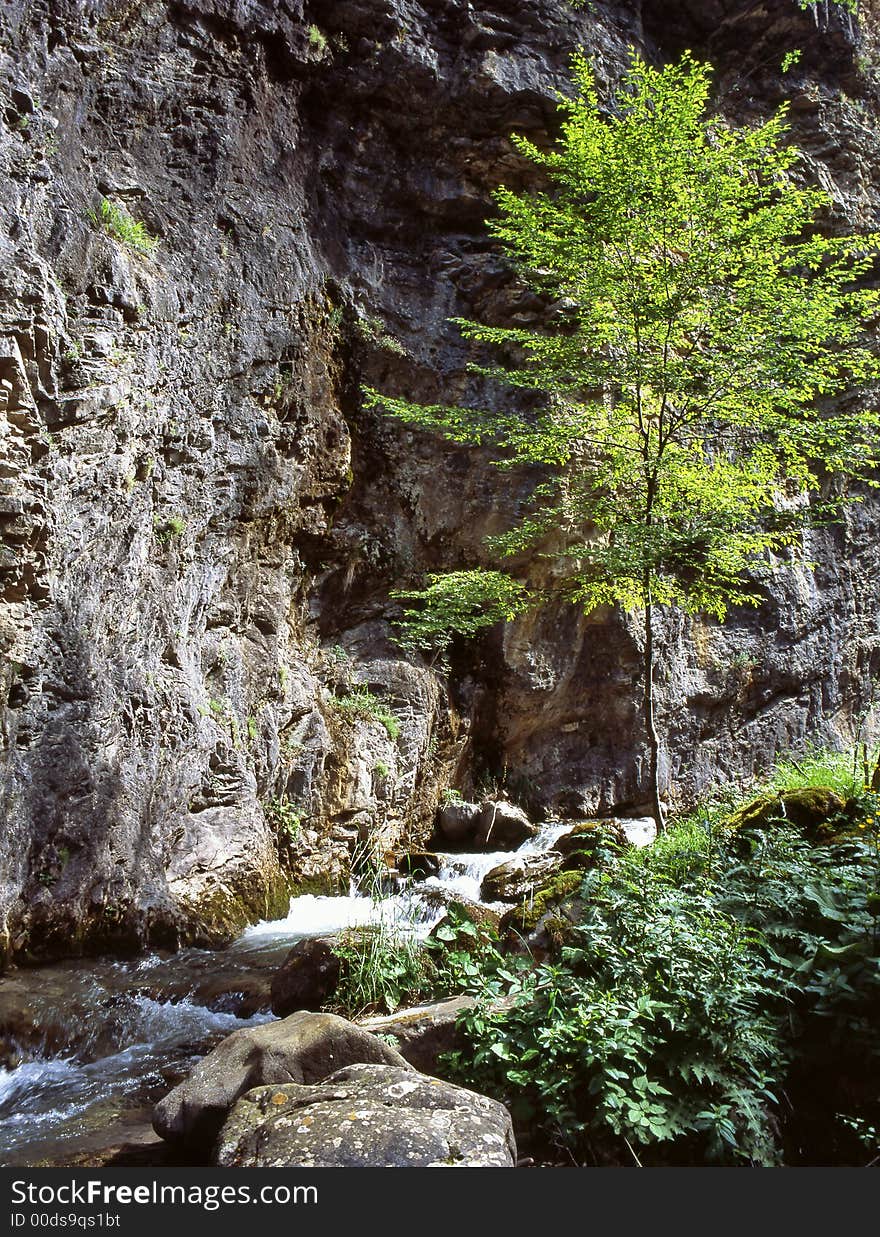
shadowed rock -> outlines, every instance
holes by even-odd
[[[334,937],[318,937],[302,940],[296,944],[272,979],[271,998],[273,1012],[281,1018],[298,1010],[317,1011],[335,991],[340,977],[341,961],[334,948],[336,942]]]

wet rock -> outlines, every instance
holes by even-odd
[[[316,1086],[267,1086],[252,1090],[238,1101],[221,1131],[213,1160],[219,1167],[513,1167],[515,1163],[515,1144],[509,1114],[499,1102],[445,1082],[387,1066],[353,1065],[340,1070]]]
[[[562,866],[562,856],[554,851],[526,855],[493,868],[484,878],[481,887],[481,899],[487,902],[507,901],[514,902],[530,897],[541,884]]]
[[[370,1033],[336,1015],[298,1012],[283,1020],[234,1032],[198,1063],[186,1080],[171,1091],[153,1109],[153,1127],[158,1135],[170,1142],[202,1147],[212,1142],[233,1103],[248,1090],[261,1085],[291,1082],[306,1084],[318,1082],[342,1066],[357,1062],[392,1065],[410,1069],[401,1055]]]
[[[440,869],[440,861],[437,855],[431,852],[412,852],[403,856],[400,860],[398,866],[400,872],[411,877],[415,880],[423,880],[431,876],[436,876]]]
[[[389,1016],[364,1019],[361,1024],[372,1033],[380,1035],[394,1046],[415,1069],[429,1075],[442,1074],[438,1064],[441,1054],[462,1049],[467,1041],[457,1025],[459,1014],[475,1006],[475,998],[463,994],[433,1004],[401,1010]]]
[[[478,820],[475,841],[477,847],[492,850],[515,849],[538,832],[537,827],[531,824],[525,812],[520,808],[507,802],[490,800],[483,802]]]
[[[282,1018],[298,1010],[316,1011],[334,994],[340,978],[341,962],[335,950],[337,937],[316,937],[300,941],[292,949],[272,979],[271,990],[272,1012]]]

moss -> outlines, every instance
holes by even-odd
[[[346,889],[328,874],[305,877],[292,881],[288,887],[288,897],[313,896],[332,896],[345,893]]]
[[[255,873],[250,874],[234,888],[224,885],[216,886],[188,906],[192,919],[191,938],[193,943],[213,947],[229,944],[249,925],[262,919],[282,918],[287,912],[291,895],[288,882],[279,871],[266,876]]]
[[[786,791],[774,796],[763,796],[748,803],[721,822],[721,827],[735,834],[743,830],[762,830],[782,821],[786,821],[802,831],[809,840],[818,843],[826,842],[839,833],[847,805],[831,787],[805,787]]]
[[[541,920],[549,910],[577,892],[582,884],[582,873],[578,870],[563,870],[555,875],[536,891],[532,898],[505,914],[501,922],[502,931],[508,934],[527,935],[534,932]]]

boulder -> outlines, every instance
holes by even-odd
[[[845,810],[846,805],[833,789],[826,787],[804,787],[758,798],[736,811],[724,821],[724,827],[736,832],[742,829],[763,829],[778,821],[787,821],[802,831],[807,838],[815,842],[820,842],[832,837],[839,826],[839,820]]]
[[[395,1045],[402,1055],[414,1068],[423,1073],[433,1075],[437,1073],[440,1055],[463,1048],[466,1041],[457,1024],[458,1015],[477,1004],[473,996],[459,995],[449,999],[428,1005],[403,1010],[389,1016],[364,1019],[362,1025],[373,1034],[394,1038]]]
[[[477,823],[477,828],[474,840],[477,847],[496,850],[515,849],[538,832],[537,826],[532,825],[524,811],[520,808],[505,801],[487,801],[482,804]]]
[[[561,867],[563,860],[559,852],[549,851],[544,853],[528,854],[499,865],[489,871],[482,881],[480,896],[482,900],[488,902],[504,901],[515,902],[530,896]]]
[[[515,1145],[509,1113],[497,1101],[442,1081],[390,1066],[360,1064],[342,1068],[318,1085],[263,1086],[250,1091],[237,1102],[222,1129],[214,1152],[214,1163],[221,1167],[514,1167]]]
[[[399,1053],[367,1031],[338,1016],[300,1011],[285,1019],[239,1030],[226,1038],[194,1067],[190,1075],[157,1104],[153,1111],[153,1129],[165,1140],[201,1148],[213,1142],[232,1105],[242,1095],[255,1087],[270,1084],[293,1083],[309,1085],[320,1081],[342,1067],[354,1063],[386,1064],[409,1070],[409,1065]]]
[[[627,844],[637,848],[643,848],[652,844],[657,839],[657,824],[653,817],[645,816],[643,817],[621,818],[617,822],[625,837]]]
[[[536,890],[531,897],[506,912],[501,918],[500,929],[514,943],[525,940],[542,948],[550,948],[562,944],[576,917],[575,909],[582,904],[579,896],[584,874],[574,868],[558,872]]]
[[[446,804],[438,809],[436,824],[437,832],[441,838],[455,845],[461,845],[473,840],[477,830],[482,809],[481,805],[462,801]]]
[[[336,937],[315,937],[300,941],[292,948],[271,981],[271,1009],[277,1016],[284,1017],[298,1010],[317,1011],[335,992],[340,978],[341,962],[335,951]]]

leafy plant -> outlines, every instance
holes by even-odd
[[[317,25],[312,24],[308,28],[308,36],[309,46],[319,59],[325,55],[328,49],[328,42],[326,37]]]
[[[289,800],[283,797],[277,797],[268,801],[264,806],[264,811],[266,818],[279,834],[285,836],[291,842],[298,840],[302,827],[302,815]]]
[[[332,697],[333,707],[345,716],[378,722],[383,726],[391,739],[396,739],[400,733],[400,722],[391,710],[374,694],[365,687],[357,686],[345,695]]]
[[[169,517],[158,516],[154,517],[154,535],[158,541],[166,544],[183,534],[187,525],[186,519],[179,515],[167,516]]]
[[[525,586],[501,572],[471,570],[428,576],[425,589],[393,591],[391,597],[419,602],[418,607],[405,609],[400,627],[399,643],[405,648],[444,650],[456,634],[469,638],[474,636],[488,625],[513,619],[521,610],[526,596]]]
[[[488,448],[497,467],[532,469],[531,505],[487,546],[497,561],[514,561],[510,572],[475,570],[431,577],[426,588],[403,594],[417,604],[403,618],[411,642],[444,644],[454,630],[468,636],[543,600],[522,581],[530,558],[553,560],[552,593],[589,611],[606,604],[643,613],[643,711],[654,817],[663,828],[655,697],[655,609],[663,605],[722,618],[730,605],[760,604],[756,578],[773,570],[769,555],[798,552],[801,531],[808,522],[832,517],[848,496],[840,484],[835,499],[818,495],[827,474],[872,476],[880,418],[875,411],[829,410],[827,397],[862,386],[880,372],[880,362],[866,329],[880,294],[864,284],[878,253],[878,235],[830,237],[816,230],[829,196],[796,180],[797,149],[786,143],[785,107],[763,125],[738,130],[707,114],[711,68],[686,56],[660,70],[635,56],[611,107],[601,105],[590,65],[580,54],[574,59],[575,98],[562,102],[561,142],[549,151],[517,137],[514,145],[541,173],[551,189],[533,194],[497,190],[498,217],[488,225],[524,284],[548,306],[538,327],[505,327],[459,319],[464,338],[493,349],[499,361],[471,367],[491,393],[482,408],[422,405],[367,390],[367,403],[410,425],[439,433],[450,441]]]
[[[384,350],[399,356],[407,356],[406,350],[400,342],[387,329],[382,319],[375,315],[365,315],[361,314],[355,318],[355,330],[365,342],[371,343]]]
[[[718,831],[690,823],[670,829],[655,849],[628,853],[585,877],[585,917],[558,958],[542,963],[483,958],[468,985],[481,999],[461,1020],[471,1046],[449,1060],[456,1078],[506,1099],[517,1119],[587,1162],[778,1164],[805,1141],[798,1133],[817,1115],[826,1128],[834,1126],[841,1068],[866,1079],[859,1111],[857,1095],[847,1118],[867,1128],[877,1124],[878,1055],[873,1025],[880,1003],[876,814],[867,816],[856,838],[832,847],[814,847],[782,820],[774,831],[760,831],[745,858],[728,848]],[[814,1096],[818,1078],[828,1076],[828,1112]],[[853,1148],[834,1145],[833,1154],[853,1156]]]
[[[103,197],[97,210],[89,210],[87,214],[92,223],[104,229],[110,236],[142,254],[148,256],[153,253],[158,243],[157,239],[151,235],[143,223],[136,221],[125,209]]]

